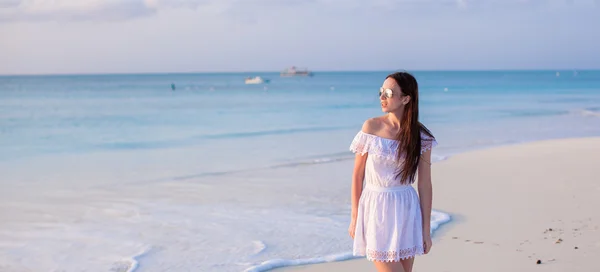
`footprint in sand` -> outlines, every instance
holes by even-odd
[[[482,244],[485,242],[479,241],[473,241],[474,244]],[[463,241],[465,242],[471,242],[471,240],[470,239],[466,239],[466,240]],[[452,237],[452,239],[459,239],[459,237]],[[495,244],[493,245],[497,245],[499,244]]]

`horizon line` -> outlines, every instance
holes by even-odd
[[[488,69],[392,69],[362,70],[308,70],[313,73],[347,73],[384,72],[391,73],[397,71],[406,71],[411,73],[416,72],[521,72],[544,71],[552,71],[556,72],[561,71],[600,71],[600,68],[586,68],[582,69],[578,68],[521,68],[517,69],[497,68],[490,68]],[[246,71],[204,71],[170,72],[101,72],[79,73],[50,73],[0,74],[0,77],[9,77],[14,76],[18,77],[25,76],[96,76],[119,75],[180,75],[203,74],[232,74],[255,73],[279,73],[283,70],[276,71],[262,70],[250,70]]]

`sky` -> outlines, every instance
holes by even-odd
[[[279,71],[291,65],[316,71],[421,70],[568,69],[600,69],[600,0],[264,0],[0,0],[0,74],[46,74],[218,72]]]

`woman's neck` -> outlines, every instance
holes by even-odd
[[[387,118],[390,123],[394,129],[396,129],[400,128],[400,125],[402,116],[402,112],[400,111],[396,112],[390,112],[387,114]]]

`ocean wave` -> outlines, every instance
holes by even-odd
[[[591,107],[589,108],[588,108],[576,110],[572,113],[574,113],[581,116],[588,117],[600,117],[600,107]]]
[[[93,146],[98,149],[119,150],[134,150],[157,149],[172,148],[186,145],[178,141],[148,141],[144,142],[120,142],[104,143]]]
[[[352,252],[344,252],[342,253],[333,254],[320,257],[297,259],[274,259],[265,261],[257,265],[248,268],[243,272],[263,272],[278,268],[284,267],[304,265],[324,263],[331,262],[344,261],[346,260],[362,258],[358,256],[354,256]],[[451,221],[451,215],[438,211],[433,210],[431,214],[431,232],[433,233],[442,225]]]
[[[448,156],[433,154],[432,154],[432,163],[434,162],[438,162],[447,160],[450,157]]]
[[[301,259],[275,259],[266,261],[256,266],[251,267],[243,271],[245,272],[261,272],[283,267],[303,265],[314,264],[329,262],[342,261],[351,259],[356,258],[351,252],[345,252],[347,253],[334,254],[321,257]]]
[[[359,104],[354,103],[350,104],[336,104],[324,106],[315,107],[315,109],[335,109],[333,110],[342,109],[369,109],[373,108],[373,104],[371,103],[365,103]]]
[[[128,260],[130,264],[129,269],[128,269],[124,272],[135,272],[140,266],[140,259],[150,253],[151,247],[149,247],[149,246],[145,248],[137,254],[133,256]]]
[[[257,241],[253,241],[253,252],[252,254],[253,256],[258,255],[266,250],[267,248],[266,244],[262,241],[258,240]]]
[[[113,264],[110,271],[113,272],[135,272],[140,266],[140,261],[139,259],[150,253],[151,247],[146,247],[137,254],[133,256],[126,258],[121,261],[117,262]]]
[[[290,162],[261,167],[223,171],[208,172],[170,177],[159,180],[155,180],[154,182],[161,181],[179,181],[210,176],[219,176],[235,174],[265,170],[283,168],[290,168],[294,167],[314,165],[331,163],[355,159],[353,155],[349,155],[345,152],[343,153],[337,153],[306,159],[298,159]],[[448,156],[432,154],[432,162],[434,163],[446,160],[450,157]],[[147,182],[152,182],[154,181],[144,181]]]
[[[259,167],[253,168],[224,171],[206,172],[195,174],[186,175],[171,177],[163,179],[157,181],[179,181],[186,180],[203,177],[212,176],[219,176],[250,172],[272,169],[303,166],[310,165],[328,163],[352,159],[354,157],[341,157],[339,158],[323,158],[311,160],[303,161],[299,161],[287,163],[273,165],[264,167]]]
[[[431,213],[431,221],[430,219],[431,225],[431,231],[432,235],[439,227],[446,223],[450,222],[452,218],[449,214],[439,211],[435,211],[434,209]]]
[[[234,132],[215,134],[203,135],[196,137],[202,139],[220,139],[241,138],[261,136],[274,135],[290,134],[306,132],[310,132],[331,131],[347,129],[353,128],[353,126],[340,126],[336,127],[311,127],[297,128],[279,129],[265,130],[242,132]]]
[[[303,160],[285,164],[277,165],[270,168],[291,167],[305,165],[321,164],[337,162],[340,161],[351,160],[355,158],[354,155],[341,155],[337,153],[330,156],[325,156],[308,160]],[[447,160],[448,156],[432,154],[432,162],[437,162]]]
[[[264,130],[241,132],[233,132],[213,134],[208,134],[196,135],[188,138],[184,138],[167,140],[145,141],[119,141],[96,144],[92,146],[97,149],[120,150],[134,150],[157,149],[164,149],[169,148],[182,147],[199,144],[199,140],[213,140],[232,139],[256,137],[275,135],[282,135],[309,132],[320,132],[341,130],[353,128],[349,126],[339,126],[335,127],[314,127],[294,128],[280,129]]]
[[[326,156],[318,158],[306,160],[301,160],[295,161],[288,163],[275,165],[268,168],[276,169],[274,168],[293,167],[307,165],[312,165],[330,163],[341,161],[350,160],[354,158],[354,156],[350,156],[346,155],[347,156],[334,156],[328,157]]]
[[[510,117],[534,117],[555,116],[564,115],[569,114],[569,111],[564,110],[542,109],[511,109],[509,110],[504,110],[496,111],[499,113],[505,116]]]

